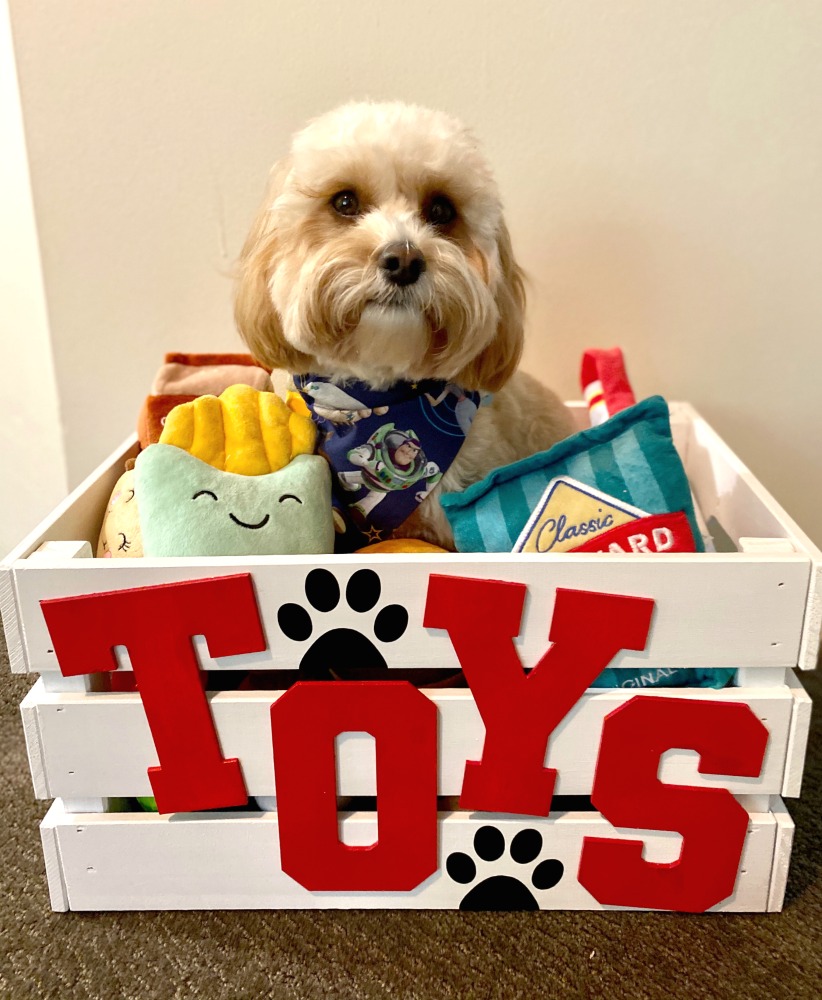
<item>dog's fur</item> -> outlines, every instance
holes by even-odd
[[[378,389],[398,380],[444,379],[468,388],[495,392],[493,403],[480,409],[458,456],[435,491],[394,534],[424,538],[452,549],[454,541],[436,494],[463,489],[495,468],[546,448],[571,431],[570,416],[553,393],[517,369],[523,346],[524,287],[522,273],[514,259],[495,181],[474,139],[462,124],[440,112],[399,103],[346,105],[317,119],[295,136],[290,154],[273,168],[268,192],[242,252],[235,308],[237,326],[255,357],[272,368],[364,381]],[[425,270],[416,281],[401,288],[387,280],[378,262],[385,247],[393,243],[414,244],[424,256]],[[444,198],[456,209],[455,217],[443,226],[430,217],[433,200]],[[342,191],[356,195],[357,213],[342,215],[332,204]]]

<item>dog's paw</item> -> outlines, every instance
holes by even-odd
[[[509,855],[516,864],[523,866],[521,878],[505,874],[489,874],[470,889],[460,902],[459,910],[488,910],[499,911],[540,909],[540,905],[531,888],[541,891],[553,888],[562,877],[565,868],[559,860],[551,858],[543,860],[530,870],[526,867],[534,863],[543,849],[543,837],[537,829],[528,828],[519,831],[511,841]],[[500,862],[506,850],[505,836],[497,827],[486,825],[477,830],[473,843],[473,853],[489,867]],[[469,885],[476,879],[478,872],[477,862],[470,854],[455,851],[446,858],[446,871],[452,880],[462,885]],[[507,858],[503,863],[508,866]]]
[[[299,668],[301,678],[313,680],[338,679],[370,679],[387,676],[389,666],[373,640],[383,643],[395,642],[404,635],[408,624],[408,614],[405,608],[396,604],[389,604],[382,607],[370,622],[364,625],[368,632],[346,627],[324,628],[326,622],[320,617],[320,633],[300,657]],[[332,614],[339,608],[343,596],[337,579],[328,569],[316,568],[307,575],[305,583],[305,603],[320,616]],[[346,585],[344,599],[348,608],[360,615],[370,615],[379,604],[382,589],[379,575],[371,569],[360,569],[353,574]],[[315,617],[301,604],[289,603],[281,606],[277,614],[279,627],[286,637],[295,642],[305,643],[316,634]]]

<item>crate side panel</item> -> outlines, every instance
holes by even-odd
[[[691,409],[686,470],[698,503],[706,519],[715,518],[724,530],[737,545],[742,537],[788,539],[796,551],[806,553],[811,563],[806,602],[806,613],[803,625],[797,665],[803,669],[815,669],[822,629],[822,552],[757,479],[739,458],[704,420]]]
[[[703,419],[695,415],[690,424],[686,469],[694,494],[705,519],[715,518],[734,543],[738,544],[740,537],[790,538],[789,528],[780,515],[784,513],[763,488],[757,489],[758,483],[749,471]]]
[[[822,561],[815,561],[812,567],[809,587],[807,607],[797,665],[803,670],[815,670],[819,662],[820,648],[820,636],[822,636]]]
[[[266,652],[211,660],[203,645],[205,669],[295,669],[318,637],[335,628],[352,628],[378,647],[390,667],[459,669],[459,662],[446,632],[422,627],[430,574],[525,584],[526,596],[517,649],[525,667],[533,667],[546,650],[557,587],[650,598],[657,603],[645,651],[622,651],[611,665],[635,668],[689,667],[790,666],[796,665],[807,597],[809,565],[807,557],[798,554],[738,555],[614,556],[607,554],[546,557],[499,556],[387,559],[372,563],[381,581],[380,600],[371,613],[355,612],[344,600],[330,613],[314,610],[306,599],[305,582],[310,570],[330,565],[304,556],[264,560],[175,561],[77,560],[69,567],[17,564],[16,579],[30,670],[55,671],[58,666],[39,600],[251,572],[268,644]],[[376,641],[373,622],[380,609],[397,604],[408,612],[408,624],[396,641]],[[307,607],[312,623],[311,635],[294,639],[281,629],[277,611],[288,603]],[[352,575],[363,566],[362,558],[335,557],[332,565],[343,594]],[[477,622],[477,628],[494,628],[494,622]]]
[[[7,555],[5,562],[10,565],[25,558],[44,543],[50,541],[87,541],[95,552],[104,512],[116,481],[124,471],[126,459],[136,456],[139,449],[135,435],[129,438],[98,466],[61,504]]]
[[[778,798],[772,805],[771,809],[776,825],[772,877],[769,891],[768,904],[768,912],[781,912],[784,902],[788,878],[795,830],[795,826],[783,801]]]
[[[37,686],[37,730],[41,737],[44,778],[49,794],[67,798],[151,795],[147,769],[159,763],[138,694],[52,694]],[[668,783],[729,788],[737,794],[775,794],[781,791],[794,701],[788,688],[776,689],[661,689],[636,692],[640,698],[652,696],[747,703],[771,732],[760,778],[705,775],[697,773],[697,755],[691,751],[668,751],[661,764],[660,778]],[[283,695],[273,692],[225,692],[209,697],[223,756],[239,758],[247,790],[252,797],[275,795],[270,706]],[[604,717],[634,697],[633,690],[588,691],[556,729],[549,742],[546,765],[558,770],[557,795],[590,795]],[[485,729],[473,698],[467,690],[427,691],[439,714],[439,795],[457,795],[461,791],[466,760],[481,759]],[[373,743],[351,734],[339,767],[338,786],[340,795],[375,795]]]
[[[42,680],[39,680],[23,699],[20,708],[29,765],[35,796],[41,800],[54,797],[48,785],[46,757],[44,751],[42,735],[40,731],[40,705],[43,688]]]
[[[792,672],[788,672],[787,680],[794,702],[790,732],[786,756],[785,776],[781,796],[788,798],[796,798],[800,796],[809,735],[812,710],[812,702],[799,679]]]
[[[60,852],[57,827],[66,814],[59,799],[50,808],[40,825],[40,834],[43,851],[51,907],[54,912],[66,912],[70,909],[67,889]]]
[[[0,565],[0,615],[5,636],[11,673],[26,673],[28,669],[26,660],[24,640],[20,620],[13,570],[10,565]]]
[[[486,814],[439,814],[439,869],[411,892],[309,892],[281,870],[276,812],[249,814],[155,816],[127,814],[65,816],[57,830],[71,910],[244,909],[258,908],[457,909],[469,890],[489,877],[501,875],[514,879],[543,909],[605,909],[576,881],[583,836],[621,836],[596,814],[571,813],[555,818],[513,818]],[[771,814],[752,814],[734,893],[714,910],[727,912],[763,912],[767,907],[775,824]],[[507,849],[498,862],[485,863],[473,853],[473,841],[478,828],[493,824],[503,835]],[[680,850],[680,839],[672,834],[642,833],[647,859],[664,863],[675,860]],[[515,864],[508,853],[515,834],[527,828],[540,833],[543,848],[531,864]],[[343,820],[345,842],[364,846],[376,840],[375,814],[355,814]],[[470,885],[456,883],[447,873],[446,861],[455,852],[474,857],[477,871]],[[538,890],[531,881],[535,865],[552,858],[563,865],[562,878],[552,889]]]

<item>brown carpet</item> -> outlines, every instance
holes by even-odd
[[[336,998],[531,998],[535,997],[694,998],[819,998],[822,994],[822,848],[822,712],[814,720],[802,799],[789,803],[797,828],[786,906],[782,915],[689,916],[668,914],[563,912],[519,913],[403,912],[256,912],[55,914],[50,911],[37,826],[47,804],[34,802],[17,706],[32,682],[11,676],[0,635],[0,776],[4,825],[0,834],[0,995],[4,998],[141,998]],[[822,694],[822,675],[805,676],[805,685],[817,700]]]

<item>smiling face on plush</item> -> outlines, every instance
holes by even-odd
[[[242,252],[235,312],[238,328],[256,357],[266,365],[291,371],[361,379],[378,388],[400,379],[447,378],[470,388],[498,390],[515,370],[522,349],[523,284],[512,254],[495,183],[473,136],[458,122],[443,113],[397,103],[346,105],[312,122],[294,138],[290,154],[273,169],[269,191]]]
[[[177,556],[312,554],[332,552],[334,534],[330,501],[330,475],[326,461],[319,456],[299,455],[277,472],[255,476],[236,474],[217,469],[173,445],[155,444],[141,452],[135,466],[135,488],[140,499],[144,556]]]

